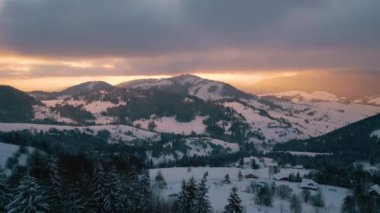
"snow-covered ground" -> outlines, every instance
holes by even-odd
[[[198,133],[196,134],[201,134],[205,132],[206,127],[203,123],[203,120],[206,118],[201,116],[195,116],[197,117],[193,120],[189,122],[179,122],[175,120],[175,117],[164,117],[153,119],[147,119],[149,120],[144,119],[138,120],[134,122],[134,125],[141,125],[142,128],[147,129],[150,122],[154,122],[156,126],[154,129],[155,131],[160,132],[172,133],[189,135],[193,132]]]
[[[324,155],[333,155],[333,153],[322,153],[310,152],[306,152],[290,151],[286,151],[286,153],[288,153],[292,155],[299,156],[303,156],[314,157]]]
[[[106,112],[110,108],[117,107],[122,105],[126,105],[127,103],[120,100],[117,104],[113,103],[109,101],[98,100],[92,101],[88,101],[83,98],[76,100],[72,98],[68,99],[46,100],[41,102],[46,106],[37,106],[34,108],[35,112],[35,118],[40,120],[45,119],[51,119],[55,120],[59,122],[68,123],[76,123],[70,119],[62,117],[57,113],[52,111],[51,108],[60,105],[68,105],[81,108],[91,113],[95,118],[95,124],[109,124],[115,122],[115,119],[112,117],[102,115],[102,112]],[[104,91],[100,91],[103,95]]]
[[[13,156],[13,154],[17,152],[18,151],[20,147],[16,145],[3,143],[4,142],[0,142],[0,168],[4,168],[6,163],[7,159]]]
[[[10,175],[11,174],[12,168],[7,168],[7,160],[10,158],[14,158],[14,162],[13,160],[14,165],[13,166],[17,165],[22,166],[26,166],[29,153],[31,153],[34,149],[30,147],[26,147],[26,151],[24,153],[20,152],[20,146],[6,143],[0,142],[0,168],[4,171],[6,175]]]
[[[0,131],[8,132],[12,131],[29,130],[32,132],[47,131],[51,129],[56,129],[61,131],[66,130],[72,130],[77,129],[82,132],[85,132],[89,134],[95,134],[102,130],[106,130],[110,132],[111,137],[109,142],[128,141],[132,141],[136,139],[141,139],[149,141],[156,141],[160,139],[159,134],[145,130],[139,129],[134,127],[123,125],[108,125],[86,126],[72,126],[50,125],[40,124],[18,123],[0,123]]]
[[[172,152],[168,152],[162,153],[158,156],[152,156],[152,152],[147,151],[147,162],[151,161],[154,165],[158,165],[161,163],[182,159],[185,155],[189,157],[202,156],[208,156],[212,155],[213,151],[218,148],[223,152],[227,154],[236,152],[240,150],[239,144],[235,143],[230,143],[220,140],[208,137],[194,137],[190,138],[182,139],[182,143],[187,147],[186,153],[180,150],[173,150]],[[165,144],[164,143],[163,148],[164,148],[173,146],[173,142],[169,142]]]
[[[303,139],[322,135],[334,130],[365,118],[376,114],[380,112],[380,107],[360,104],[347,104],[337,101],[324,101],[318,102],[308,101],[304,101],[297,103],[279,100],[274,103],[279,107],[273,107],[256,100],[241,100],[240,102],[236,101],[227,101],[223,103],[225,107],[229,107],[233,109],[244,116],[247,122],[251,127],[252,130],[264,136],[266,141],[277,142],[282,142],[294,139]],[[260,142],[259,139],[253,142]]]
[[[234,186],[238,188],[238,194],[242,200],[242,204],[245,208],[247,213],[260,212],[277,213],[281,212],[281,208],[285,211],[289,212],[289,201],[280,199],[276,196],[271,207],[266,207],[255,204],[254,200],[255,194],[247,191],[252,182],[257,183],[263,182],[269,184],[273,182],[277,185],[288,185],[294,193],[299,195],[302,189],[299,188],[299,183],[294,183],[283,181],[276,181],[268,177],[266,172],[261,174],[264,170],[241,169],[230,167],[194,167],[192,168],[172,168],[150,169],[150,175],[153,183],[157,172],[160,171],[168,184],[167,188],[158,191],[162,196],[168,199],[175,199],[175,197],[170,195],[179,193],[181,185],[183,179],[187,180],[193,176],[198,183],[200,181],[206,171],[208,172],[207,183],[209,190],[208,196],[214,211],[222,212],[227,202],[228,197],[231,190]],[[347,189],[333,186],[320,185],[320,190],[322,191],[327,212],[334,213],[338,213],[343,202],[344,197],[349,193]],[[238,175],[240,169],[244,177],[247,174],[259,174],[259,179],[249,179],[245,178],[241,181],[238,180]],[[303,203],[303,212],[312,212],[314,211],[313,207],[308,204]],[[229,174],[231,180],[231,184],[222,183],[226,174]],[[287,172],[286,168],[281,170]]]
[[[371,137],[375,137],[380,138],[380,129],[378,130],[373,131],[370,135]]]

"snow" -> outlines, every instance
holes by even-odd
[[[211,82],[202,82],[202,84],[192,86],[189,90],[189,95],[192,95],[197,97],[201,99],[206,101],[209,100],[218,100],[226,98],[226,97],[221,95],[222,93],[223,86],[222,84],[218,82],[214,82],[210,81]],[[215,90],[214,91],[210,91],[211,88],[215,88]]]
[[[140,139],[150,141],[156,141],[160,139],[160,136],[156,133],[151,132],[133,127],[124,125],[108,125],[86,126],[72,126],[50,125],[40,124],[18,123],[0,123],[0,131],[8,132],[13,131],[29,130],[32,132],[47,131],[51,129],[56,129],[60,131],[67,130],[74,130],[76,129],[82,132],[90,133],[95,134],[102,130],[106,130],[110,132],[111,136],[109,143],[123,141],[132,141],[136,139]],[[93,131],[87,131],[91,129]]]
[[[375,137],[380,138],[380,129],[378,130],[373,131],[370,135],[370,137]]]
[[[339,102],[310,102],[294,103],[287,101],[283,101],[279,100],[274,103],[280,107],[273,107],[269,104],[265,104],[260,100],[241,100],[239,101],[226,101],[222,104],[226,107],[230,107],[242,115],[250,126],[252,131],[265,136],[265,140],[254,139],[253,142],[260,143],[263,141],[276,143],[283,142],[293,139],[303,139],[322,135],[357,121],[376,114],[380,112],[380,107],[360,104],[347,104]],[[261,110],[266,113],[260,113]]]
[[[315,101],[319,101],[336,102],[340,100],[336,95],[327,92],[321,91],[317,91],[310,93],[302,91],[289,91],[287,92],[274,93],[259,95],[262,96],[270,96],[280,98],[290,98],[291,101],[297,103],[306,101],[309,102]]]
[[[299,183],[294,183],[283,181],[276,181],[271,179],[259,177],[259,179],[249,179],[243,178],[243,181],[238,181],[238,173],[240,169],[243,175],[258,173],[254,170],[250,169],[242,169],[230,167],[195,167],[189,168],[172,168],[150,169],[150,175],[153,183],[158,170],[160,171],[168,184],[168,187],[157,192],[168,199],[176,199],[168,196],[170,195],[179,193],[182,180],[187,180],[193,176],[198,183],[206,171],[208,172],[207,183],[207,187],[210,189],[208,195],[214,211],[221,212],[224,210],[224,206],[227,204],[227,200],[232,187],[236,186],[238,189],[238,194],[242,200],[242,204],[245,208],[247,213],[260,212],[276,213],[280,212],[281,207],[289,212],[289,202],[275,197],[272,207],[265,207],[255,204],[254,199],[255,195],[246,191],[246,190],[252,182],[258,183],[261,182],[270,183],[274,182],[277,186],[282,184],[287,185],[292,189],[295,194],[300,194],[302,190],[299,186]],[[343,202],[344,197],[350,192],[346,189],[334,186],[320,185],[321,190],[326,204],[326,211],[333,213],[338,213]],[[308,204],[303,203],[303,212],[312,212],[315,210]],[[230,175],[231,184],[223,184],[222,182],[226,174]],[[313,195],[316,192],[312,191]]]
[[[238,144],[236,143],[230,143],[220,140],[212,138],[207,142],[209,142],[216,145],[222,146],[224,148],[229,149],[233,152],[236,152],[240,150],[238,149],[240,149]]]
[[[145,83],[147,82],[137,84],[137,85],[132,86],[132,88],[149,89],[155,87],[159,88],[162,87],[169,86],[173,85],[173,82],[167,79],[158,79],[153,82],[151,82]]]
[[[369,191],[373,191],[380,195],[380,186],[376,184],[374,185],[372,185],[369,190]]]
[[[165,162],[182,159],[185,155],[189,157],[200,156],[210,156],[215,149],[216,149],[215,145],[222,149],[223,152],[228,153],[232,153],[236,152],[240,150],[239,144],[235,143],[230,143],[226,142],[216,139],[208,137],[190,137],[176,142],[182,142],[187,148],[186,153],[178,150],[174,150],[170,152],[166,151],[157,156],[153,157],[151,151],[146,151],[147,157],[147,162],[152,161],[154,165],[158,165]],[[169,142],[162,145],[163,148],[173,147],[173,142]]]
[[[3,169],[6,175],[10,175],[12,171],[12,168],[6,168],[6,163],[8,159],[12,157],[16,157],[17,158],[17,162],[16,164],[20,166],[26,166],[29,154],[28,153],[30,153],[35,149],[30,147],[26,147],[27,151],[27,153],[20,153],[19,151],[21,146],[0,142],[0,169]]]
[[[8,158],[12,157],[14,153],[15,153],[19,150],[19,146],[18,145],[8,144],[1,142],[0,143],[0,168],[4,168],[5,166],[5,164]]]
[[[288,153],[292,155],[299,156],[303,156],[314,157],[324,155],[333,155],[333,153],[324,153],[308,152],[303,152],[291,151],[287,151],[284,153]]]
[[[63,117],[58,113],[44,106],[35,105],[34,107],[33,105],[34,115],[34,120],[39,120],[50,119],[55,121],[60,122],[67,124],[73,124],[77,123],[73,120],[72,119]]]
[[[368,101],[368,103],[378,105],[380,105],[380,97],[376,98],[375,98]]]
[[[126,105],[127,103],[120,100],[117,104],[113,103],[109,101],[104,101],[100,100],[88,102],[82,97],[78,100],[74,100],[73,98],[67,99],[50,100],[42,101],[46,107],[39,107],[39,106],[35,108],[35,119],[45,119],[47,118],[55,120],[59,122],[66,123],[76,123],[70,119],[62,117],[57,113],[53,112],[50,108],[54,107],[58,105],[70,105],[76,107],[80,107],[85,110],[93,114],[95,118],[95,124],[109,124],[115,122],[115,118],[109,116],[105,116],[100,113],[105,112],[110,108],[117,107],[122,105]],[[99,91],[104,95],[105,91]]]
[[[203,123],[203,121],[206,117],[199,116],[195,116],[197,117],[193,120],[189,122],[179,122],[175,120],[175,117],[164,117],[153,119],[146,120],[142,119],[138,120],[134,122],[134,125],[141,125],[142,128],[147,129],[148,129],[148,126],[149,122],[153,121],[156,125],[155,131],[168,133],[183,134],[188,135],[194,132],[198,134],[201,134],[205,132],[206,127]]]

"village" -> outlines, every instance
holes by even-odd
[[[280,166],[273,159],[267,158],[248,157],[227,167],[190,167],[166,168],[150,169],[151,182],[155,193],[166,199],[166,201],[175,201],[180,191],[182,182],[187,181],[192,178],[198,183],[204,178],[207,180],[208,196],[214,212],[222,212],[227,203],[228,195],[232,188],[236,187],[237,192],[241,199],[244,211],[248,213],[253,212],[266,212],[270,213],[285,212],[290,212],[290,206],[293,198],[297,199],[301,206],[302,212],[313,212],[317,210],[320,212],[341,212],[341,208],[345,197],[351,194],[350,190],[345,188],[334,186],[320,184],[306,177],[312,170],[305,169],[302,165],[292,165],[288,164]],[[380,188],[377,184],[368,188],[368,193],[375,197],[380,197]],[[263,199],[260,196],[263,188],[269,189],[268,196]],[[319,199],[319,205],[316,205],[313,199]]]

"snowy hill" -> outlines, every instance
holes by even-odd
[[[365,97],[357,99],[353,101],[354,103],[365,104],[369,105],[380,106],[380,96],[371,96],[369,97]]]
[[[272,97],[284,100],[287,100],[295,103],[306,102],[335,102],[344,101],[344,98],[339,98],[335,95],[327,92],[321,91],[317,91],[310,93],[302,91],[289,91],[287,92],[274,93],[259,95],[262,97]]]
[[[235,88],[228,84],[221,82],[204,79],[193,75],[180,75],[170,78],[162,79],[158,79],[140,80],[129,82],[119,84],[118,87],[123,88],[128,88],[151,89],[153,88],[168,91],[183,93],[193,96],[197,97],[203,100],[217,100],[229,98],[247,98],[251,96]]]
[[[33,98],[27,94],[12,87],[8,86],[0,86],[0,122],[26,122],[30,121],[33,117],[33,105],[41,105],[41,103]]]
[[[225,83],[205,79],[191,75],[181,75],[170,78],[138,80],[124,83],[114,87],[103,82],[89,82],[74,86],[54,96],[32,104],[30,119],[22,122],[33,122],[64,125],[92,126],[97,125],[121,125],[132,126],[154,133],[172,133],[186,136],[193,134],[200,136],[207,136],[225,141],[234,142],[273,143],[284,142],[294,139],[304,139],[322,135],[380,112],[380,106],[349,102],[343,98],[326,92],[318,91],[311,93],[297,91],[269,94],[258,97],[247,94]],[[23,106],[29,106],[23,102],[14,105]],[[34,101],[31,97],[26,95],[30,100]],[[369,100],[375,103],[377,99]],[[39,92],[42,96],[47,94]]]
[[[110,133],[110,138],[109,142],[111,143],[124,142],[128,142],[136,140],[144,140],[149,142],[153,142],[159,140],[160,136],[155,133],[129,126],[123,125],[107,125],[85,126],[71,126],[53,125],[41,124],[19,123],[0,123],[0,131],[3,132],[19,131],[24,130],[28,130],[33,133],[37,133],[41,131],[45,132],[54,129],[59,131],[70,130],[77,130],[80,132],[96,135],[99,131],[106,130]]]
[[[37,91],[29,92],[29,96],[30,95],[36,99],[39,100],[61,99],[75,96],[89,92],[94,91],[103,90],[113,88],[113,86],[105,82],[101,81],[89,81],[91,82],[86,82],[73,86],[70,87],[58,92],[50,92],[52,93],[41,91]]]

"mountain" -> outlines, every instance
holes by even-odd
[[[59,92],[34,91],[28,93],[33,97],[38,100],[45,100],[60,99],[68,97],[73,97],[82,94],[87,93],[91,91],[95,91],[107,89],[114,88],[113,86],[105,82],[101,81],[91,81],[89,82],[85,82],[65,89]]]
[[[113,86],[105,82],[101,81],[91,81],[89,82],[81,83],[81,84],[74,86],[68,88],[62,91],[57,93],[56,96],[74,96],[82,94],[90,91],[97,90],[102,90],[112,88]]]
[[[0,86],[0,122],[26,122],[32,120],[34,115],[33,110],[33,105],[40,105],[41,103],[37,101],[32,97],[27,94],[12,87],[8,86]]]
[[[380,106],[380,96],[369,96],[365,97],[359,98],[353,101],[354,103],[363,104],[369,105]]]
[[[138,80],[122,83],[116,86],[123,88],[137,88],[146,90],[154,88],[160,90],[165,91],[169,91],[194,96],[206,101],[209,100],[219,100],[229,98],[250,98],[253,96],[243,92],[228,84],[221,82],[204,79],[193,75],[180,75],[170,78],[158,79]]]
[[[349,100],[354,100],[362,97],[371,96],[376,96],[380,95],[380,87],[378,86],[380,78],[380,74],[377,72],[328,72],[318,71],[316,72],[303,72],[290,76],[266,79],[254,84],[247,88],[248,91],[257,94],[277,93],[287,91],[304,91],[310,93],[317,91],[325,91],[336,95],[340,97],[345,97]]]
[[[261,97],[279,99],[281,100],[288,101],[295,103],[308,102],[347,102],[346,98],[340,97],[338,97],[334,94],[322,91],[316,91],[308,93],[309,92],[301,91],[288,91],[286,92],[272,93],[259,95]]]
[[[356,160],[365,160],[369,161],[380,162],[380,114],[377,114],[333,131],[321,136],[303,140],[295,140],[282,144],[278,144],[273,148],[278,151],[299,151],[332,153],[336,155],[344,155]]]
[[[34,106],[34,113],[33,122],[59,124],[82,125],[125,125],[132,126],[155,133],[173,133],[185,136],[195,135],[214,138],[229,142],[251,142],[257,144],[272,144],[297,139],[305,139],[322,135],[362,119],[380,113],[380,107],[373,105],[365,105],[347,101],[343,98],[327,92],[315,92],[309,93],[300,91],[258,96],[247,94],[225,83],[204,79],[191,75],[180,75],[171,78],[138,80],[121,84],[116,87],[111,86],[102,82],[89,82],[72,87],[56,95],[44,98],[41,105]]]

